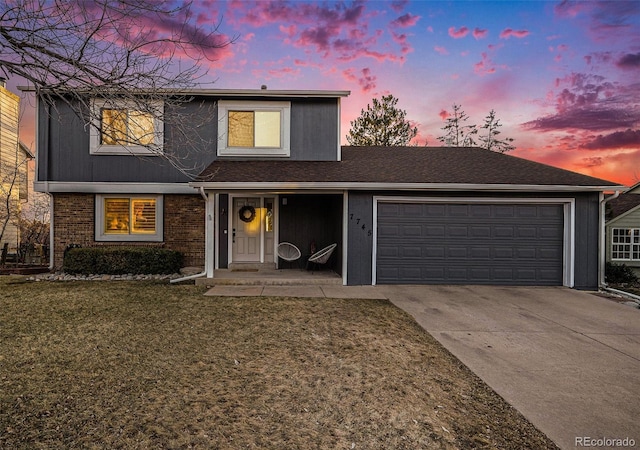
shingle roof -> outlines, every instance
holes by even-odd
[[[618,197],[609,201],[607,204],[607,210],[606,214],[607,220],[615,218],[640,205],[640,194],[635,194],[622,194]]]
[[[354,183],[366,183],[480,184],[601,187],[618,185],[611,182],[527,160],[478,148],[440,147],[347,147],[342,147],[342,161],[243,160],[216,160],[200,174],[199,181],[213,183],[255,183],[266,182],[299,183],[309,182]]]

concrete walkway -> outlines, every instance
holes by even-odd
[[[380,288],[373,286],[354,286],[332,285],[216,285],[208,290],[204,295],[211,296],[231,296],[236,297],[257,296],[285,297],[330,298],[375,299],[387,299],[386,295]]]
[[[597,442],[603,439],[626,439],[635,441],[635,448],[640,448],[640,310],[604,299],[594,294],[562,288],[523,288],[460,286],[386,286],[380,288],[392,302],[409,313],[431,334],[475,373],[563,449],[586,447],[597,448],[624,448],[624,441]]]

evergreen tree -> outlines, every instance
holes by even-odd
[[[485,119],[485,123],[481,128],[487,130],[487,135],[479,137],[483,148],[501,153],[504,153],[516,149],[511,143],[515,140],[513,138],[497,139],[500,132],[498,128],[502,126],[499,120],[495,116],[495,111],[491,110],[489,114]]]
[[[446,120],[446,125],[441,129],[445,131],[445,135],[436,138],[447,147],[468,147],[475,146],[474,136],[477,135],[478,131],[476,125],[466,125],[465,123],[469,118],[467,114],[463,111],[461,106],[454,103],[453,106],[453,112]]]
[[[412,126],[406,119],[406,111],[397,108],[396,105],[398,101],[393,95],[384,96],[379,100],[374,98],[372,102],[373,106],[368,104],[366,111],[362,110],[360,116],[355,120],[351,122],[351,128],[347,136],[347,140],[350,145],[359,146],[403,146],[408,145],[413,138],[417,135],[417,128]]]

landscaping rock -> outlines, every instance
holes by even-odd
[[[175,279],[181,277],[181,275],[177,273],[171,274],[129,274],[119,275],[97,274],[82,275],[78,274],[68,274],[60,272],[55,273],[37,274],[27,278],[28,281],[141,281],[156,280],[158,281]]]

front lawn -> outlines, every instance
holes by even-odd
[[[212,449],[269,448],[285,449],[556,448],[553,444],[442,347],[409,316],[387,301],[273,298],[205,298],[202,287],[145,282],[28,282],[16,277],[0,277],[0,448],[24,449],[53,448],[111,449],[116,448],[193,448]]]

